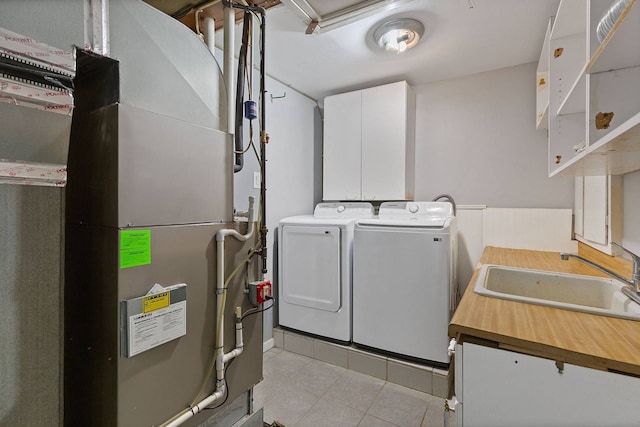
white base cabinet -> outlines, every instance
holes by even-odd
[[[369,201],[412,200],[414,187],[415,103],[415,94],[405,81],[327,97],[324,102],[323,181],[323,200],[330,201],[364,200]]]
[[[456,368],[456,396],[459,402],[456,406],[457,427],[542,426],[640,426],[640,412],[636,403],[640,392],[640,378],[567,364],[515,352],[468,343],[456,346],[455,360]]]

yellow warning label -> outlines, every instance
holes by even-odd
[[[147,313],[163,308],[170,306],[170,291],[167,291],[143,297],[142,302],[143,313]]]

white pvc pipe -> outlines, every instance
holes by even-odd
[[[233,135],[235,131],[235,82],[233,70],[234,70],[234,36],[235,16],[233,8],[225,7],[224,12],[224,78],[227,89],[227,133]]]
[[[225,247],[224,240],[226,236],[232,236],[241,241],[246,241],[254,234],[254,198],[252,195],[249,199],[249,231],[243,235],[232,229],[221,229],[216,233],[217,263],[216,298],[216,334],[214,355],[216,363],[216,391],[183,412],[174,419],[162,425],[162,427],[177,427],[223,396],[226,387],[225,378],[225,363],[243,353],[243,327],[241,321],[242,316],[241,307],[237,307],[235,311],[236,321],[236,344],[234,349],[228,353],[224,354],[224,309],[226,302],[224,259]]]
[[[209,405],[218,400],[224,395],[225,391],[225,386],[223,385],[221,389],[217,389],[214,393],[208,396],[200,402],[190,408],[178,417],[170,422],[162,425],[162,427],[178,427],[198,413]]]
[[[204,29],[203,27],[204,35],[204,39],[205,43],[213,56],[215,53],[215,21],[212,17],[206,16],[204,18]]]

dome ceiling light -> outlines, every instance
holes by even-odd
[[[401,53],[415,46],[419,41],[423,35],[425,29],[422,23],[413,19],[404,18],[400,19],[395,19],[384,23],[375,30],[374,35],[375,42],[382,48],[387,51],[397,53]]]

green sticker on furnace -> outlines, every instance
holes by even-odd
[[[120,233],[120,268],[126,268],[150,264],[151,262],[151,253],[150,230],[122,230]]]

